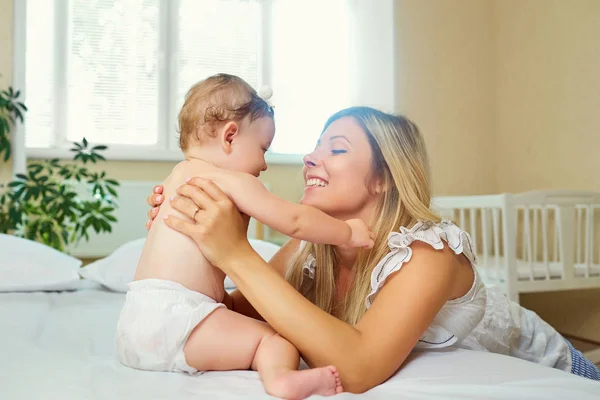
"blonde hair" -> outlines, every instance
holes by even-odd
[[[339,111],[326,122],[323,132],[333,122],[342,118],[352,118],[360,125],[367,136],[372,150],[373,159],[372,172],[366,187],[372,192],[374,183],[378,182],[382,183],[383,191],[377,205],[373,220],[369,223],[376,235],[374,248],[367,250],[360,250],[355,264],[352,284],[343,301],[334,309],[339,259],[333,246],[327,245],[308,244],[292,259],[286,278],[297,290],[318,307],[354,326],[366,311],[366,298],[370,291],[371,274],[375,266],[389,251],[387,242],[389,233],[403,227],[410,227],[420,220],[424,221],[439,222],[440,218],[429,209],[430,197],[429,165],[424,141],[416,125],[405,117],[392,115],[367,107],[353,107]],[[315,274],[313,279],[308,278],[303,270],[303,265],[314,256],[315,262]]]
[[[193,85],[186,95],[184,103],[178,115],[179,135],[179,145],[182,150],[186,150],[194,138],[199,141],[201,133],[214,137],[216,124],[230,121],[238,122],[249,116],[250,122],[262,117],[268,117],[273,118],[274,114],[273,108],[246,82],[237,76],[221,73],[209,77]]]

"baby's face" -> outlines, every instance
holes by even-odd
[[[233,144],[231,156],[229,160],[231,163],[230,167],[231,169],[248,173],[258,177],[261,173],[267,169],[265,158],[265,154],[272,142],[275,132],[275,127],[273,119],[268,117],[262,117],[251,122],[245,121],[240,124],[240,133],[237,139]]]

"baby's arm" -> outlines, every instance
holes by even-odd
[[[255,177],[246,173],[215,169],[209,173],[200,176],[212,180],[225,192],[229,195],[240,211],[270,227],[284,234],[293,238],[321,244],[342,245],[357,247],[371,247],[373,242],[370,236],[370,232],[364,222],[357,220],[344,221],[334,218],[315,208],[287,201],[269,192],[261,182]]]

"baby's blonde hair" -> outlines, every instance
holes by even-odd
[[[200,141],[202,135],[214,136],[216,128],[220,123],[231,121],[239,122],[249,116],[250,122],[262,117],[268,117],[273,118],[273,108],[246,82],[237,76],[221,73],[209,77],[193,85],[186,95],[184,103],[178,116],[179,134],[179,142],[181,150],[186,150],[194,139]]]
[[[295,288],[318,307],[354,326],[366,311],[366,298],[371,289],[371,273],[378,262],[389,252],[388,243],[388,234],[393,231],[397,231],[401,226],[410,227],[420,220],[437,222],[441,219],[429,209],[430,201],[430,187],[428,157],[423,139],[416,125],[406,118],[389,114],[367,107],[353,107],[342,110],[335,114],[325,123],[324,131],[333,122],[342,118],[351,118],[359,124],[367,136],[373,155],[372,173],[367,182],[367,188],[372,191],[376,182],[380,182],[383,188],[383,192],[378,202],[373,219],[369,224],[376,236],[374,248],[367,250],[361,250],[354,266],[354,276],[352,285],[341,304],[334,308],[336,280],[339,266],[339,259],[333,246],[308,243],[292,260],[286,278]],[[316,261],[314,279],[309,278],[303,270],[303,266],[308,260],[311,255]]]

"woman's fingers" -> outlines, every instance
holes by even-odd
[[[187,185],[183,186],[189,186],[196,187],[201,189],[211,198],[215,201],[219,201],[228,200],[229,196],[224,192],[212,181],[196,177],[186,180]]]
[[[201,209],[194,200],[189,198],[185,196],[176,196],[170,200],[171,207],[176,210],[180,212],[191,219],[193,219],[196,215]]]
[[[153,188],[153,193],[147,197],[147,204],[153,207],[159,206],[163,201],[164,200],[164,196],[162,196],[163,192],[164,189],[162,185],[158,185]]]
[[[161,205],[164,200],[164,196],[161,194],[153,194],[149,196],[148,196],[146,201],[148,202],[146,203],[152,207],[156,207]]]
[[[205,192],[204,188],[196,186],[190,185],[182,185],[177,189],[177,193],[181,196],[191,199],[196,206],[201,209],[208,210],[215,208],[215,201]]]
[[[171,205],[176,210],[193,219],[197,214],[199,210],[202,210],[214,212],[216,209],[216,202],[221,202],[221,205],[225,204],[229,205],[231,201],[227,195],[212,182],[199,178],[188,179],[188,184],[182,185],[177,189],[178,195],[170,199]]]
[[[147,214],[150,220],[153,220],[157,216],[159,209],[158,207],[154,207],[150,209]]]
[[[180,218],[170,215],[166,215],[163,219],[166,224],[170,227],[177,231],[182,233],[190,237],[195,240],[198,239],[194,233],[198,229],[194,223],[187,222]]]

